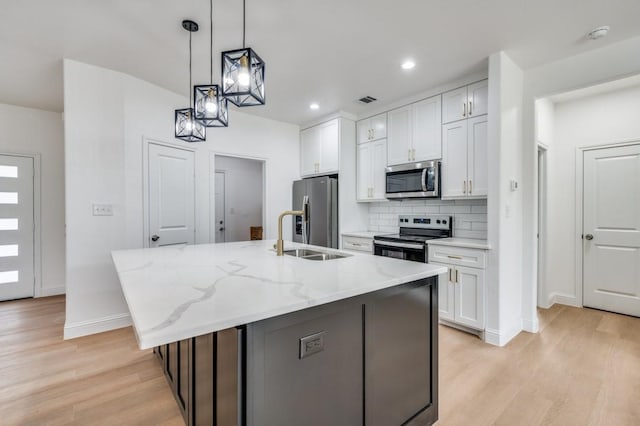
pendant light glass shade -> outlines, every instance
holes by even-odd
[[[231,102],[239,107],[248,106],[261,105],[265,104],[265,88],[264,84],[265,70],[265,63],[256,53],[253,49],[249,48],[240,49],[222,52],[222,75],[223,95]]]
[[[206,130],[203,124],[194,119],[194,108],[186,108],[175,110],[175,138],[188,142],[201,142],[206,140]]]
[[[200,85],[194,86],[194,103],[195,119],[207,127],[228,127],[228,104],[227,99],[222,96],[219,85],[215,84],[213,85]]]
[[[193,21],[185,19],[182,23],[182,27],[189,32],[189,98],[190,107],[175,110],[175,138],[188,142],[201,142],[206,140],[206,127],[195,119],[195,112],[191,102],[191,80],[192,42],[192,33],[198,31],[198,25]]]

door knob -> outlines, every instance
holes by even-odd
[[[153,235],[151,238],[152,241],[154,242],[158,241],[160,237],[157,235]]]
[[[595,237],[591,234],[586,234],[585,237],[586,240],[591,240]]]

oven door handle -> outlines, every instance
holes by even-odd
[[[422,184],[422,190],[423,192],[427,192],[427,168],[424,168],[422,171],[422,180],[421,178]]]
[[[425,249],[425,245],[405,243],[393,242],[377,240],[374,240],[374,244],[377,246],[382,247],[388,246],[386,247],[401,248],[416,249],[421,250]]]

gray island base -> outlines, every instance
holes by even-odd
[[[431,425],[438,419],[438,338],[437,275],[407,283],[228,329],[159,346],[154,349],[164,368],[165,374],[188,425],[249,425],[253,426],[322,425]]]

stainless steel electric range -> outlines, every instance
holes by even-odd
[[[453,217],[444,215],[431,215],[427,216],[419,215],[401,215],[398,220],[400,229],[398,234],[378,235],[374,236],[374,254],[382,256],[391,257],[407,260],[426,263],[428,258],[428,247],[427,242],[432,239],[441,238],[451,238],[453,226],[452,228]]]

